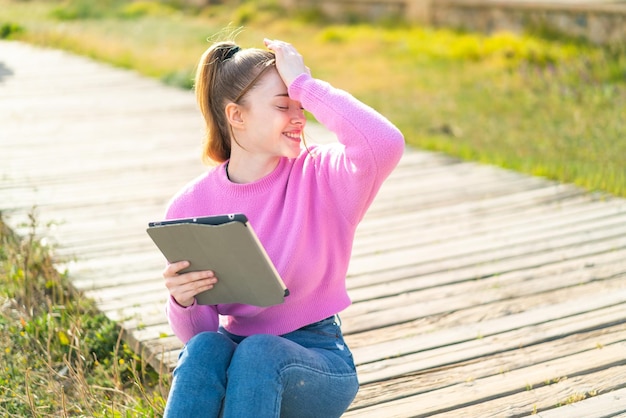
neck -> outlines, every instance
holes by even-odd
[[[263,158],[259,157],[255,157],[243,158],[236,155],[232,155],[226,167],[228,177],[231,182],[242,184],[254,182],[259,180],[273,172],[280,160],[280,157]]]

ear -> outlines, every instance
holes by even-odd
[[[243,126],[243,116],[241,107],[237,104],[232,102],[226,105],[225,109],[226,117],[229,122],[234,128]]]

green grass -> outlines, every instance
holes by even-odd
[[[164,399],[169,385],[167,376],[160,377],[142,358],[121,341],[119,328],[98,311],[93,303],[79,293],[71,290],[67,277],[54,268],[51,249],[36,238],[33,231],[41,230],[32,214],[29,226],[31,232],[22,237],[15,234],[4,222],[0,213],[0,361],[0,416],[23,417],[55,417],[78,416],[101,417],[151,417],[163,415]]]
[[[307,9],[289,15],[272,1],[235,3],[198,9],[177,10],[174,2],[129,2],[122,0],[57,2],[0,0],[0,25],[10,24],[19,29],[7,36],[36,44],[66,49],[187,88],[191,87],[194,64],[213,36],[227,27],[245,26],[238,39],[244,46],[259,46],[264,36],[287,39],[298,47],[315,75],[351,92],[386,115],[402,129],[410,145],[579,185],[590,190],[600,190],[626,197],[626,125],[626,55],[624,45],[604,48],[556,35],[554,30],[540,30],[546,36],[499,34],[485,35],[419,27],[400,22],[394,26],[388,21],[379,25],[331,23],[319,10]]]

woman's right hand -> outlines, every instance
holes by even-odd
[[[212,271],[200,271],[183,273],[179,274],[179,271],[189,267],[189,261],[181,261],[168,265],[163,272],[163,276],[165,280],[165,284],[168,289],[170,294],[180,306],[186,307],[193,304],[196,295],[204,291],[212,289],[217,281],[217,279]]]
[[[310,75],[310,70],[304,63],[303,57],[301,55],[294,46],[286,42],[278,40],[272,40],[265,38],[264,43],[268,49],[274,52],[276,61],[276,68],[281,78],[288,88],[296,78],[303,73],[306,73]]]

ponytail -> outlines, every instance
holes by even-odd
[[[258,49],[242,49],[233,42],[217,42],[207,49],[201,58],[196,72],[195,83],[196,98],[201,112],[204,118],[206,130],[202,150],[202,160],[207,164],[224,162],[230,158],[231,146],[231,140],[235,140],[233,136],[231,127],[226,117],[225,108],[228,103],[243,103],[247,92],[253,87],[264,72],[274,64],[274,57],[271,52]]]

